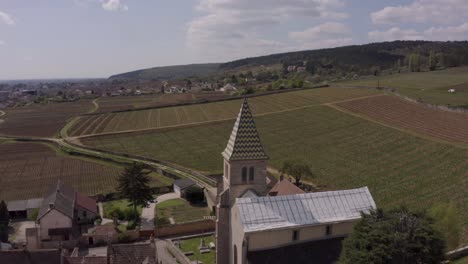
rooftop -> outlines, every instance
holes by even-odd
[[[189,187],[194,185],[196,184],[193,180],[189,179],[176,179],[173,184],[176,186],[177,186],[182,190]]]
[[[244,100],[235,123],[227,146],[222,154],[225,159],[230,160],[267,160],[268,158],[265,152],[258,133],[247,99]]]
[[[269,192],[269,196],[281,196],[286,195],[301,194],[305,193],[304,191],[286,179],[280,180],[282,181],[277,182]]]
[[[252,198],[236,198],[236,204],[240,211],[240,216],[245,232],[251,232],[275,229],[286,228],[337,222],[359,219],[362,212],[366,213],[377,207],[367,187],[357,189],[310,193],[279,196],[271,196]]]

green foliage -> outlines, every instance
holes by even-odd
[[[166,217],[156,217],[155,221],[155,225],[157,226],[161,226],[168,225],[170,224],[170,220]]]
[[[34,208],[34,210],[33,208],[29,214],[28,212],[28,217],[27,217],[29,221],[36,221],[39,211],[39,208]]]
[[[137,226],[137,223],[135,221],[131,220],[132,221],[129,221],[126,228],[128,229],[126,230],[135,230]]]
[[[185,190],[185,199],[191,203],[200,203],[204,201],[204,193],[203,189],[196,185],[192,185],[194,186],[191,186]]]
[[[340,262],[345,264],[350,263],[356,264],[365,263],[371,263],[408,264],[419,263],[432,264],[441,263],[445,257],[445,243],[439,232],[433,229],[433,220],[424,213],[412,212],[404,207],[386,212],[379,210],[372,211],[368,214],[363,214],[361,220],[356,224],[352,233],[343,243],[343,250],[340,258]]]
[[[133,206],[135,219],[136,220],[138,219],[138,215],[137,206],[141,206],[146,207],[149,203],[154,201],[153,192],[149,186],[150,178],[149,174],[152,172],[145,170],[144,164],[134,163],[130,166],[125,168],[124,172],[119,176],[118,181],[118,190],[122,196],[129,200],[129,205]]]
[[[280,170],[279,170],[282,175],[284,174],[289,175],[294,177],[295,181],[295,185],[299,186],[301,183],[301,179],[304,177],[308,178],[312,178],[314,176],[311,169],[310,168],[304,161],[296,160],[285,160],[282,165]]]
[[[9,215],[9,214],[6,203],[2,200],[0,203],[0,242],[8,242],[8,229],[10,220]]]
[[[128,235],[124,233],[119,233],[118,235],[118,239],[119,243],[126,243],[131,242],[131,237]]]
[[[458,217],[459,215],[456,205],[453,201],[449,203],[440,203],[435,205],[431,207],[428,214],[435,220],[435,228],[443,234],[449,250],[456,249],[459,244],[461,231],[461,225]]]
[[[158,67],[134,71],[115,75],[111,76],[110,79],[117,82],[128,79],[133,80],[158,80],[177,79],[181,79],[195,77],[201,77],[216,74],[218,70],[219,64],[215,63],[210,63],[208,64],[196,64],[186,65],[170,66]]]
[[[411,54],[409,57],[408,62],[409,60],[409,64],[408,66],[411,72],[420,72],[421,70],[421,62],[420,55],[418,54]]]
[[[437,58],[434,51],[432,50],[430,51],[429,60],[429,67],[430,71],[434,71],[436,69],[437,63]]]

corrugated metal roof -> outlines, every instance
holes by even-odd
[[[272,196],[252,198],[236,198],[236,204],[240,211],[240,216],[245,232],[249,232],[290,227],[329,223],[357,219],[360,217],[361,212],[367,212],[371,209],[375,209],[376,205],[367,187],[357,189],[322,192],[300,194],[280,196]]]
[[[242,105],[236,121],[233,128],[228,144],[222,154],[227,160],[266,160],[268,157],[265,152],[256,128],[256,126],[246,98],[244,101]]]
[[[32,198],[34,199],[20,200],[11,201],[7,202],[7,206],[9,211],[24,211],[29,209],[40,208],[43,200],[42,198]]]

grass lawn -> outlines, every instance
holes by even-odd
[[[209,210],[206,205],[202,207],[196,206],[191,205],[190,203],[183,199],[173,199],[171,200],[165,201],[157,204],[156,209],[156,215],[160,218],[164,218],[168,219],[172,217],[176,223],[181,223],[199,220],[203,219],[204,216],[209,216],[210,214]]]
[[[468,264],[468,257],[464,257],[464,258],[459,259],[455,261],[449,263],[456,264]]]
[[[395,74],[375,77],[371,77],[364,79],[344,82],[340,84],[363,86],[376,87],[378,82],[382,86],[396,88],[398,93],[402,94],[415,99],[422,98],[425,102],[442,105],[461,106],[468,104],[468,67],[460,67],[450,69],[430,72],[410,73]],[[448,88],[464,83],[467,83],[463,91],[459,89],[453,95],[447,92]]]
[[[428,208],[437,203],[453,200],[457,203],[461,220],[465,227],[465,241],[468,241],[468,197],[466,193],[468,186],[468,149],[447,144],[439,143],[414,136],[344,113],[326,106],[318,106],[309,108],[256,118],[257,126],[267,153],[270,157],[269,165],[279,169],[285,159],[303,159],[312,169],[315,175],[312,181],[326,190],[335,190],[368,186],[377,204],[381,207],[387,208],[405,204],[411,207]],[[220,154],[226,145],[233,126],[233,121],[201,126],[169,130],[156,133],[89,138],[86,143],[100,148],[143,155],[173,162],[205,172],[222,172],[222,158]]]
[[[111,211],[116,209],[117,208],[123,211],[128,210],[133,210],[133,207],[128,205],[130,204],[129,203],[127,199],[119,199],[121,200],[116,200],[104,202],[103,205],[104,213],[104,217],[107,218],[112,219],[112,217],[110,214]],[[137,209],[139,215],[141,215],[142,210],[142,206],[138,206]]]
[[[187,257],[192,261],[193,261],[197,260],[203,262],[203,264],[214,264],[215,262],[215,251],[211,249],[210,253],[200,254],[199,251],[199,247],[201,243],[201,239],[205,239],[205,241],[207,245],[211,242],[215,243],[214,242],[214,237],[212,236],[206,236],[204,237],[199,237],[185,240],[181,240],[181,249],[183,252],[192,251],[194,252],[194,255]]]

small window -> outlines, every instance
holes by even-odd
[[[332,226],[331,225],[327,225],[326,228],[326,234],[327,236],[332,235]]]
[[[295,230],[293,231],[292,240],[295,241],[299,240],[299,231],[297,230]]]
[[[242,183],[246,183],[247,181],[247,169],[248,168],[244,167],[242,169]]]
[[[252,182],[254,181],[254,167],[250,167],[249,170],[249,181]]]

